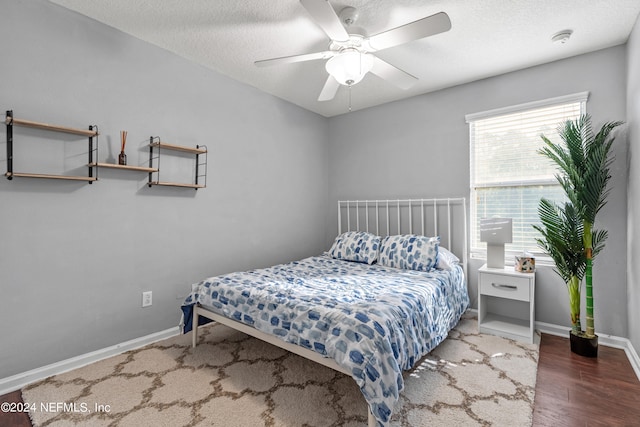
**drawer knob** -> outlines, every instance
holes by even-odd
[[[502,284],[496,283],[492,283],[492,285],[494,288],[510,290],[513,291],[518,289],[517,286],[513,285]]]

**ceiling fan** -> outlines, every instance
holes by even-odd
[[[369,71],[403,89],[407,89],[417,81],[416,77],[373,55],[374,52],[447,31],[451,28],[451,21],[446,13],[441,12],[383,32],[369,37],[348,33],[346,28],[357,20],[358,12],[354,7],[346,7],[337,14],[327,0],[300,0],[302,5],[331,40],[327,51],[255,61],[255,66],[267,66],[314,60],[327,59],[325,67],[329,75],[317,101],[327,101],[334,98],[340,85],[351,86],[361,81]]]

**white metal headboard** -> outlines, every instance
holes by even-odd
[[[427,236],[440,236],[441,244],[459,257],[466,273],[468,244],[466,198],[433,198],[429,199],[366,200],[338,201],[338,234],[348,231],[366,231],[382,236],[401,234],[419,234]]]

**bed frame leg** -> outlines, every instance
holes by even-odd
[[[194,305],[193,309],[192,328],[192,347],[195,348],[197,344],[197,340],[198,322],[199,318],[197,310],[197,305]]]
[[[367,426],[370,427],[377,427],[377,422],[370,409],[367,405],[368,413],[368,422]]]

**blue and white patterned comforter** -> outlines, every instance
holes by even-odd
[[[398,269],[338,260],[323,255],[268,268],[228,274],[209,278],[199,283],[196,290],[186,299],[182,307],[185,323],[184,333],[191,330],[193,304],[199,303],[212,311],[331,358],[351,373],[361,390],[379,424],[386,425],[403,384],[402,371],[412,368],[415,363],[447,337],[448,331],[456,325],[470,303],[461,266],[456,265],[450,270],[432,270],[428,272]]]

